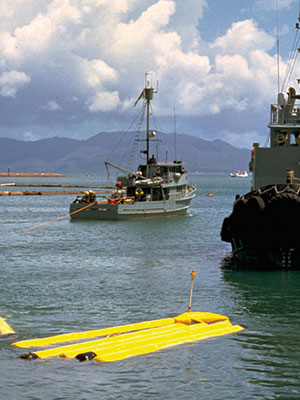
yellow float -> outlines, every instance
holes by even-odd
[[[14,334],[15,333],[13,329],[8,325],[4,319],[0,317],[0,333],[1,335],[5,335]]]
[[[65,344],[58,347],[35,351],[21,356],[23,358],[31,359],[58,356],[64,358],[76,358],[81,361],[89,359],[94,359],[98,361],[115,361],[134,356],[153,352],[164,348],[226,334],[240,331],[244,327],[237,325],[232,325],[228,317],[212,313],[204,312],[187,312],[176,317],[142,322],[134,324],[84,332],[80,332],[54,336],[47,338],[28,340],[13,343],[14,346],[23,347],[37,347],[41,346],[45,347],[53,344],[64,343],[70,341],[81,341],[73,344]],[[94,338],[96,340],[82,341],[79,340]]]
[[[168,318],[142,322],[131,324],[83,332],[76,332],[54,336],[21,341],[13,343],[12,345],[23,348],[38,347],[50,347],[22,355],[21,358],[31,359],[52,357],[57,356],[63,358],[76,358],[80,361],[93,359],[104,362],[115,361],[138,355],[154,352],[164,348],[236,332],[245,329],[239,325],[232,325],[228,317],[214,313],[204,312],[191,312],[191,306],[193,283],[196,274],[194,269],[191,274],[191,285],[188,312],[173,318]]]

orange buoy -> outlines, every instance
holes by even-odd
[[[210,197],[214,197],[214,194],[210,193],[208,193],[207,196]]]

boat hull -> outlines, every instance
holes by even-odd
[[[72,203],[70,206],[70,216],[72,220],[129,220],[146,219],[168,217],[182,216],[186,214],[192,199],[195,195],[193,195],[185,198],[173,200],[149,202],[138,202],[131,204],[108,204],[108,202],[97,202],[88,207],[83,203]]]
[[[240,240],[239,246],[236,246],[236,242],[234,241],[231,243],[232,247],[232,258],[235,264],[241,267],[249,268],[264,269],[290,269],[300,270],[300,248],[285,248],[287,249],[279,248],[275,248],[269,247],[265,248],[249,246],[247,243],[243,244]]]
[[[251,192],[237,199],[234,204],[233,211],[230,216],[224,219],[221,231],[221,240],[231,243],[233,261],[238,265],[246,267],[300,269],[300,246],[297,232],[300,222],[300,184],[279,184],[277,185],[269,185]]]

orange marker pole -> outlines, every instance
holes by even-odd
[[[191,284],[190,293],[189,304],[188,311],[190,314],[191,310],[192,297],[193,287],[193,282],[196,275],[196,274],[195,270],[192,270],[191,275]]]

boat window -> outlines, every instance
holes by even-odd
[[[170,189],[166,188],[162,190],[164,190],[164,200],[168,200],[169,198],[169,190]]]
[[[161,176],[165,176],[164,177],[168,176],[168,168],[166,167],[161,167],[160,166]]]
[[[300,131],[294,133],[295,144],[299,146],[300,146]]]
[[[162,195],[161,188],[153,188],[152,197],[152,199],[153,201],[162,200]]]
[[[290,134],[290,143],[291,145],[295,145],[296,143],[295,139],[295,135]]]
[[[135,189],[137,188],[134,187],[128,187],[127,190],[127,196],[130,197],[134,197],[135,193]]]

